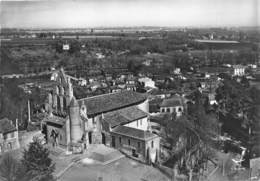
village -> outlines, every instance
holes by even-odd
[[[259,29],[242,27],[224,27],[214,28],[133,26],[135,27],[57,28],[3,28],[0,35],[0,181],[28,181],[32,180],[43,181],[163,181],[256,181],[260,179],[260,48]]]

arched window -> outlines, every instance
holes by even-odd
[[[67,107],[66,97],[63,97],[63,108],[66,109]]]
[[[59,94],[59,88],[60,87],[56,86],[56,94]]]
[[[57,110],[59,111],[61,108],[61,103],[60,105],[61,101],[60,103],[60,98],[61,97],[57,96]]]
[[[64,88],[62,87],[60,87],[60,94],[63,95],[64,95]]]
[[[53,97],[53,108],[56,108],[57,106],[57,101],[58,103],[57,98],[59,96],[55,95]]]

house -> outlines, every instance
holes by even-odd
[[[177,75],[181,74],[181,69],[179,68],[175,68],[173,72],[175,72],[173,73]]]
[[[18,125],[14,126],[11,120],[10,120],[6,118],[2,118],[4,119],[0,119],[0,155],[5,152],[12,150],[17,149],[20,147],[18,135],[18,128],[17,130]]]
[[[150,66],[152,62],[152,60],[150,59],[146,59],[148,60],[145,60],[142,64],[146,66]]]
[[[216,100],[215,95],[214,93],[209,93],[208,96],[210,106],[211,105],[218,104]]]
[[[129,76],[126,80],[126,84],[130,84],[135,85],[136,81],[137,80],[133,77]]]
[[[150,158],[152,162],[156,162],[155,161],[158,156],[160,148],[160,139],[158,135],[154,134],[149,131],[146,131],[125,126],[119,126],[114,129],[113,129],[111,133],[112,137],[112,147],[119,149],[130,155],[137,157],[140,157],[144,159]]]
[[[144,85],[144,87],[156,88],[155,85],[155,80],[154,82],[151,78],[145,77],[141,78],[139,78],[138,81]]]
[[[90,83],[89,87],[90,87],[92,91],[94,91],[101,87],[101,84],[97,81],[93,81],[95,82]]]
[[[135,84],[126,84],[125,86],[126,90],[131,91],[136,91],[136,89],[137,89]]]
[[[233,76],[244,76],[245,74],[245,72],[246,66],[240,65],[234,65],[233,68]]]
[[[170,98],[166,99],[163,100],[161,105],[160,106],[160,112],[163,113],[176,113],[177,118],[178,117],[181,116],[184,111],[184,102],[182,97],[177,95],[174,96]]]
[[[98,59],[99,59],[106,58],[104,57],[106,56],[101,53],[96,53],[97,60]]]
[[[86,86],[87,84],[87,80],[83,78],[79,78],[78,81],[78,85],[82,86]]]
[[[66,51],[70,50],[70,45],[66,43],[64,44],[63,44],[62,48],[65,52]]]

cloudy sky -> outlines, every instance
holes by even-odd
[[[17,0],[13,1],[7,0],[0,0],[1,5],[0,23],[2,27],[33,28],[78,28],[102,26],[102,27],[121,26],[201,26],[259,26],[260,18],[260,5],[259,0],[64,0]]]

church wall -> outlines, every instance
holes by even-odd
[[[58,133],[58,136],[57,141],[58,145],[62,145],[65,146],[67,145],[66,140],[66,129],[65,131],[66,127],[65,126],[59,127],[54,126],[47,124],[47,137],[48,139],[46,140],[49,140],[48,143],[52,144],[54,140],[53,139],[51,136],[51,134],[52,130],[53,130]]]

